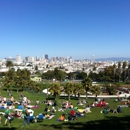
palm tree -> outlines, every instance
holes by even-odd
[[[87,97],[87,93],[90,89],[91,90],[92,85],[92,81],[91,78],[85,77],[87,78],[83,79],[82,83],[84,90],[85,88],[86,94],[86,99]]]
[[[14,63],[11,61],[6,61],[6,67],[10,69],[13,65],[14,67]]]
[[[121,71],[121,62],[118,62],[118,71],[119,81],[120,83]]]
[[[73,84],[71,82],[67,82],[64,86],[64,90],[67,95],[68,93],[68,100],[70,100],[70,96],[73,92]]]
[[[128,81],[130,77],[129,78],[130,70],[130,62],[128,65]]]
[[[100,93],[101,91],[99,86],[95,85],[94,86],[93,85],[91,89],[92,95],[93,93],[96,97],[97,99],[97,97]]]
[[[116,69],[116,65],[114,63],[113,67],[114,71],[113,69],[114,73],[114,81],[115,83],[115,79]]]
[[[125,72],[127,64],[126,62],[123,62],[123,67],[122,65],[123,71],[123,82],[125,82],[125,77],[126,73]]]
[[[1,97],[1,92],[2,88],[1,90],[2,86],[2,82],[0,82],[0,95]]]
[[[52,83],[50,86],[49,91],[54,97],[55,101],[56,99],[60,94],[61,88],[60,89],[60,84],[58,83]]]
[[[75,83],[74,85],[74,89],[73,93],[76,95],[78,95],[78,100],[80,100],[80,95],[84,95],[85,93],[85,91],[81,83]]]

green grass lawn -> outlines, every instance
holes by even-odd
[[[94,130],[110,130],[118,128],[118,130],[129,130],[130,128],[130,107],[126,107],[128,108],[123,108],[123,112],[121,113],[115,114],[109,113],[105,115],[99,112],[104,108],[91,108],[92,113],[85,114],[85,117],[78,117],[76,121],[57,122],[56,120],[60,117],[61,114],[70,112],[70,110],[66,110],[65,112],[61,112],[57,111],[55,117],[51,119],[45,119],[41,122],[33,123],[30,124],[30,126],[26,125],[27,126],[21,127],[21,126],[23,122],[23,119],[19,119],[15,118],[12,122],[11,124],[11,128],[7,127],[9,126],[4,126],[4,124],[5,118],[1,115],[0,115],[2,118],[2,122],[0,125],[0,129],[3,130],[9,129],[12,130],[23,130],[21,129],[28,130],[79,130],[83,129]],[[39,99],[41,103],[40,104],[38,109],[33,109],[34,111],[34,116],[38,115],[39,113],[44,112],[45,105],[46,104],[42,103],[45,99],[46,98],[45,95],[37,94],[39,93],[36,94],[25,91],[24,93],[26,97],[30,99],[33,102],[30,104],[34,105],[36,100]],[[118,108],[116,107],[122,103],[120,102],[115,102],[115,99],[106,99],[106,103],[107,101],[109,103],[109,107],[113,109],[114,108]],[[72,97],[70,101],[72,102],[74,106],[78,106],[78,108],[85,108],[82,106],[77,105],[78,100],[74,98],[72,100]],[[63,100],[67,100],[67,97],[60,97],[57,100],[59,108],[61,105],[61,101]],[[12,91],[12,94],[17,101],[19,99],[18,94],[16,91]],[[8,94],[6,90],[3,90],[2,92],[2,96],[7,96],[5,97],[9,98]],[[95,100],[91,98],[89,98],[87,99],[88,103],[86,105],[91,103]],[[52,100],[54,99],[50,97],[51,101]],[[0,110],[1,112],[5,110]]]

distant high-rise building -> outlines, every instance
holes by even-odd
[[[26,62],[34,62],[35,60],[35,58],[33,57],[28,56],[26,57],[25,58]]]
[[[59,60],[58,56],[57,58],[56,56],[56,60]]]
[[[92,58],[92,63],[95,63],[95,55],[93,55]]]
[[[48,60],[48,55],[46,53],[45,58],[46,59]]]
[[[16,60],[17,62],[21,62],[22,60],[20,55],[17,55]]]

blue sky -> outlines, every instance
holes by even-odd
[[[18,54],[22,56],[23,59],[26,56],[34,56],[42,57],[46,54],[48,54],[49,58],[58,56],[59,57],[66,57],[71,56],[75,59],[91,59],[93,54],[97,58],[120,57],[130,57],[130,8],[130,0],[0,0],[0,43],[1,47],[0,52],[0,58],[10,57],[10,56],[15,58]]]

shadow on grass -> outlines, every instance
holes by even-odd
[[[16,130],[16,128],[14,127],[8,128],[10,127],[4,127],[4,126],[0,128],[2,130]]]
[[[130,130],[130,116],[123,117],[119,117],[113,116],[115,117],[111,116],[113,117],[107,117],[107,114],[106,117],[104,120],[89,121],[84,123],[82,122],[78,122],[74,121],[70,122],[64,122],[60,124],[47,125],[45,124],[39,124],[39,126],[38,127],[32,126],[34,127],[30,127],[26,126],[22,128],[18,127],[20,128],[10,127],[12,128],[6,127],[4,126],[0,128],[2,130],[24,130],[22,129],[27,130],[86,130],[84,129],[91,130],[117,130],[115,129],[122,130]]]
[[[49,128],[51,130],[86,130],[84,129],[93,130],[116,130],[114,129],[123,130],[130,130],[130,116],[122,117],[107,117],[107,115],[105,120],[101,120],[91,121],[85,123],[81,122],[65,122],[61,124],[51,125],[44,125],[41,127],[45,128]]]

